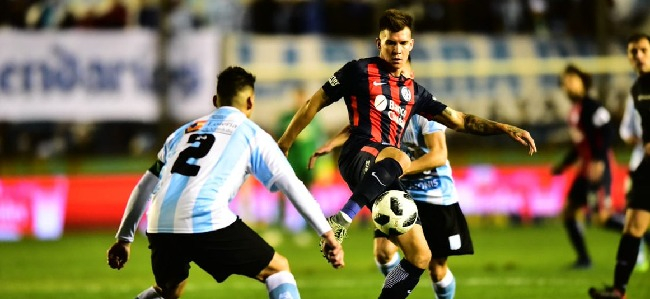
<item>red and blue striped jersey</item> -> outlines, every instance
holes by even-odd
[[[388,63],[379,57],[374,57],[350,61],[335,73],[322,87],[329,100],[328,105],[343,98],[347,107],[350,126],[350,137],[366,139],[370,141],[399,147],[402,135],[407,124],[413,114],[418,114],[430,120],[445,109],[446,105],[436,100],[434,96],[411,78],[407,78],[403,76],[397,77],[391,75]]]

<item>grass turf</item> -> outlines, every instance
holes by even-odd
[[[470,224],[476,252],[473,256],[451,257],[449,262],[457,281],[456,298],[560,298],[564,299],[587,298],[587,287],[612,281],[614,260],[619,234],[595,228],[586,228],[587,242],[595,263],[592,269],[579,271],[567,269],[574,256],[562,227],[552,220],[541,225],[526,227],[501,227],[497,225],[485,225],[478,222]],[[132,298],[152,283],[146,237],[138,236],[132,247],[131,261],[120,271],[109,269],[105,260],[105,252],[113,240],[113,231],[69,232],[60,240],[47,242],[30,240],[0,244],[0,293],[6,298],[18,299],[101,298],[107,299]],[[372,256],[370,228],[359,225],[352,229],[344,244],[346,252],[346,268],[339,270],[331,269],[319,255],[316,237],[309,231],[310,240],[304,240],[304,235],[297,236],[281,231],[259,228],[260,233],[277,244],[276,249],[289,259],[303,298],[377,298],[384,278],[376,270]],[[224,283],[218,284],[193,264],[189,283],[183,298],[267,298],[265,285],[247,278],[232,276]],[[628,299],[650,298],[650,272],[633,274],[629,286]],[[428,278],[425,274],[409,298],[434,298]],[[297,241],[307,241],[301,247]]]

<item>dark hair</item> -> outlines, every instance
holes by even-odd
[[[413,17],[406,13],[397,9],[387,9],[382,15],[379,20],[379,31],[388,30],[391,32],[398,32],[402,30],[407,27],[413,31]]]
[[[650,43],[650,35],[642,33],[635,33],[628,37],[627,42],[627,44],[634,43],[632,42],[637,42],[644,39],[648,40]]]
[[[580,68],[573,64],[568,64],[565,68],[562,74],[564,75],[569,74],[573,74],[579,76],[583,84],[584,88],[586,91],[590,89],[592,84],[592,80],[591,75],[581,70]]]
[[[217,86],[216,90],[220,105],[225,106],[232,106],[233,100],[240,91],[248,87],[253,88],[256,79],[255,76],[238,66],[230,66],[220,73],[217,78]]]

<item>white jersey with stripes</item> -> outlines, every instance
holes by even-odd
[[[250,173],[271,191],[281,190],[289,199],[311,226],[321,235],[330,229],[319,206],[303,183],[297,178],[292,168],[272,137],[237,109],[230,107],[221,107],[210,114],[183,125],[168,137],[163,147],[158,154],[158,159],[165,164],[161,170],[159,182],[154,190],[151,204],[148,211],[148,233],[199,233],[213,231],[228,226],[236,220],[236,214],[229,208],[229,204],[247,178]]]
[[[404,176],[401,180],[407,190],[414,200],[427,202],[432,204],[441,205],[450,205],[458,202],[458,198],[457,193],[452,175],[452,170],[448,159],[444,165],[419,174]],[[424,140],[424,136],[433,133],[446,130],[446,126],[434,121],[430,121],[419,115],[414,115],[409,122],[402,139],[401,148],[404,151],[414,160],[429,152]]]

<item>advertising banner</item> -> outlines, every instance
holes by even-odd
[[[142,121],[154,121],[159,119],[161,106],[154,87],[155,73],[158,49],[156,33],[148,30],[133,29],[124,31],[20,31],[0,30],[0,115],[0,121],[123,121],[127,120]],[[169,87],[169,108],[171,116],[183,121],[202,115],[211,109],[211,98],[214,93],[217,71],[219,67],[219,33],[213,30],[187,32],[172,39],[168,57],[171,80]]]
[[[17,240],[27,235],[42,239],[52,239],[60,237],[64,230],[117,229],[132,188],[140,180],[140,175],[125,174],[121,175],[92,175],[37,177],[12,177],[0,179],[0,240]],[[574,173],[570,171],[561,176],[551,176],[548,166],[510,166],[474,165],[454,168],[453,174],[458,192],[460,205],[466,215],[506,215],[520,218],[524,222],[531,221],[535,218],[555,217],[560,213]],[[285,206],[283,224],[292,229],[302,229],[306,225],[296,210],[286,201],[281,201],[280,193],[271,193],[255,180],[249,179],[231,203],[231,208],[247,222],[269,224],[278,223],[280,204]],[[317,180],[310,190],[327,216],[338,211],[352,194],[337,172],[323,180]],[[613,207],[620,211],[624,208],[625,198],[623,183],[627,175],[627,166],[618,165],[613,168],[612,198]],[[369,212],[365,208],[360,218],[369,217]]]

